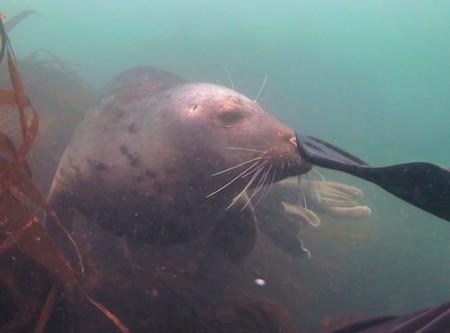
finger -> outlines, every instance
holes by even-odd
[[[322,212],[330,216],[338,218],[355,219],[361,219],[369,217],[371,215],[371,211],[369,207],[365,206],[358,206],[354,207],[325,207]]]
[[[285,203],[283,203],[285,210],[284,214],[287,218],[295,220],[305,222],[310,225],[316,227],[320,226],[321,221],[319,217],[312,211],[308,209],[298,206]]]
[[[353,197],[361,197],[363,193],[361,190],[353,186],[341,183],[329,181],[325,181],[320,184],[320,185],[330,189],[332,189],[338,192],[345,194],[350,195]]]

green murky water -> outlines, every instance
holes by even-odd
[[[136,65],[151,64],[168,69],[192,81],[218,82],[230,87],[229,71],[236,89],[251,97],[256,97],[266,73],[269,77],[262,93],[262,105],[271,113],[299,131],[328,140],[375,165],[421,160],[450,166],[450,3],[446,1],[278,1],[170,1],[43,1],[2,1],[0,10],[10,16],[24,9],[33,9],[39,14],[29,17],[10,33],[17,57],[21,58],[40,47],[49,49],[63,59],[78,65],[78,69],[87,80],[98,86],[122,70]],[[359,241],[351,242],[346,238],[314,231],[304,236],[313,254],[311,263],[295,263],[314,290],[314,279],[329,279],[327,295],[311,305],[318,319],[339,314],[366,314],[401,313],[441,302],[450,299],[450,225],[403,203],[371,185],[342,175],[324,172],[327,178],[344,181],[361,187],[365,192],[364,202],[373,208],[372,218],[367,221],[328,221],[342,226],[361,236]],[[331,262],[344,278],[337,281],[325,276],[316,276],[314,257]]]

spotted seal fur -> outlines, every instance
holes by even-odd
[[[301,174],[310,170],[310,165],[302,160],[297,150],[294,131],[265,112],[258,103],[233,90],[211,83],[187,83],[171,73],[152,67],[138,67],[120,74],[110,83],[105,92],[77,130],[74,138],[62,157],[50,192],[50,201],[63,216],[69,208],[75,208],[86,216],[113,233],[153,244],[165,244],[216,235],[228,235],[235,229],[235,234],[246,239],[242,244],[243,254],[250,250],[255,236],[254,218],[251,206],[245,203],[245,190],[278,181],[289,176]],[[230,248],[230,238],[220,242],[221,237],[216,237],[216,242]],[[233,216],[232,223],[221,223],[228,216]],[[236,215],[246,217],[237,220]],[[226,209],[233,203],[232,209]]]

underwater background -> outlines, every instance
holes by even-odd
[[[188,80],[213,82],[231,87],[228,71],[237,90],[252,98],[258,94],[266,74],[268,78],[260,97],[262,106],[273,115],[301,133],[313,135],[333,143],[376,166],[419,160],[450,166],[450,5],[448,1],[287,1],[140,1],[136,0],[122,1],[49,1],[2,1],[0,11],[10,16],[29,8],[39,13],[26,19],[9,34],[17,57],[22,58],[39,48],[49,49],[63,60],[77,65],[77,69],[88,82],[100,88],[112,77],[123,70],[138,65],[151,64],[174,72]],[[404,313],[450,300],[450,225],[401,201],[370,184],[345,175],[323,171],[325,179],[342,181],[359,187],[366,193],[362,202],[372,208],[372,218],[363,221],[325,220],[319,229],[305,231],[303,238],[313,258],[291,262],[305,282],[315,320],[303,324],[312,328],[325,318]]]

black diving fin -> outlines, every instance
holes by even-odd
[[[333,145],[320,139],[298,134],[296,135],[299,152],[304,160],[314,165],[347,173],[371,182],[403,200],[419,208],[443,219],[450,221],[450,169],[441,167],[430,163],[422,162],[416,162],[380,167],[372,167],[360,159]]]

